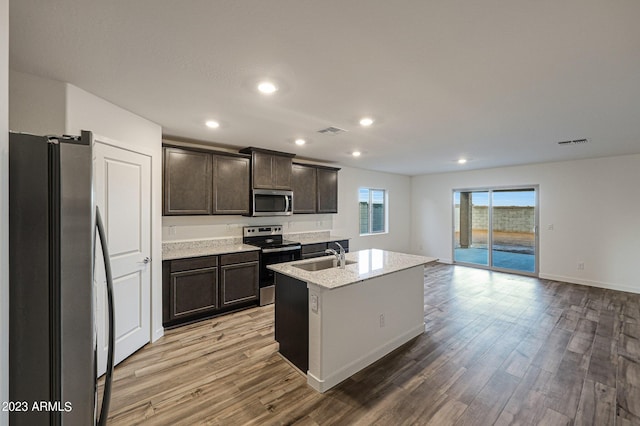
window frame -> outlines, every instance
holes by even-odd
[[[388,190],[383,188],[365,187],[358,187],[358,198],[359,236],[365,236],[386,234],[389,232],[388,209],[389,202],[388,201]],[[383,230],[379,231],[372,231],[373,219],[373,191],[378,191],[382,192],[383,198]],[[362,218],[360,208],[360,192],[365,189],[368,193],[368,198],[367,205],[369,206],[368,211],[368,228],[366,233],[362,233]]]

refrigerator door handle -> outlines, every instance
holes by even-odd
[[[97,425],[102,426],[106,425],[111,395],[112,380],[114,365],[115,333],[114,305],[113,294],[113,283],[106,235],[100,213],[99,209],[96,205],[96,226],[100,239],[106,276],[108,309],[109,329],[107,363],[104,389],[100,414]]]

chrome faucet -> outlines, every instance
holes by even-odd
[[[345,263],[346,265],[345,256],[345,251],[344,249],[339,243],[335,242],[335,243],[339,248],[340,249],[339,254],[336,250],[329,248],[325,250],[325,253],[335,255],[337,259],[338,265],[341,269],[345,269]]]

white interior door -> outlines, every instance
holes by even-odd
[[[150,265],[151,247],[150,231],[151,225],[151,160],[149,156],[119,148],[96,141],[94,152],[94,182],[96,202],[100,210],[107,236],[114,288],[115,346],[114,361],[116,365],[151,340],[150,320],[150,285],[151,269]],[[106,367],[108,336],[108,316],[106,302],[106,281],[99,242],[96,248],[96,317],[98,348],[98,376],[104,374]]]

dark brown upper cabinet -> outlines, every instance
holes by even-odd
[[[240,150],[240,152],[246,154],[251,154],[252,158],[251,172],[252,180],[252,188],[257,189],[267,189],[292,190],[292,158],[296,155],[250,147]]]
[[[242,150],[238,154],[187,147],[173,146],[164,146],[163,207],[163,215],[209,215],[213,214],[246,215],[250,213],[250,189],[268,189],[294,190],[294,214],[338,213],[338,168],[309,164],[291,163],[295,154],[290,154],[250,147]]]
[[[250,172],[250,158],[221,155],[213,155],[213,214],[249,214],[250,186],[249,180]]]
[[[163,215],[249,214],[250,184],[250,159],[246,156],[187,148],[164,146]]]
[[[308,165],[294,163],[292,166],[292,189],[294,193],[293,212],[294,214],[305,213],[316,213],[317,188],[316,187],[316,167]]]
[[[164,147],[163,211],[163,215],[204,215],[212,213],[212,155],[205,152],[185,150],[180,148]]]
[[[294,213],[337,213],[338,193],[338,174],[339,168],[335,168],[309,164],[292,163],[292,187],[294,194]]]
[[[317,181],[317,213],[338,213],[338,173],[339,169],[326,167],[317,167],[316,177]],[[295,204],[295,193],[294,195],[294,206]]]

